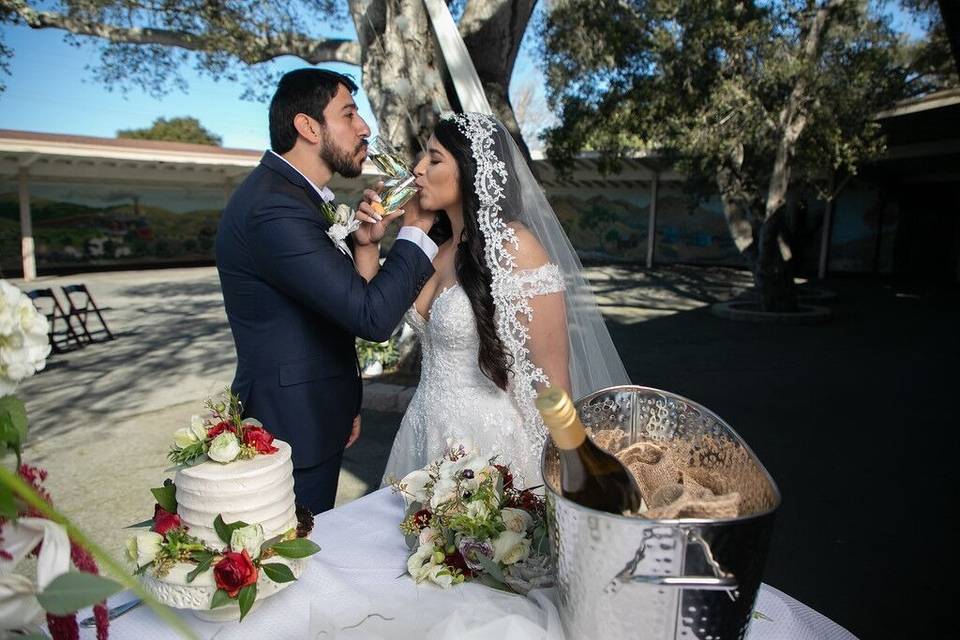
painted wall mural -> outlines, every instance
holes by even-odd
[[[213,243],[224,198],[222,187],[157,188],[104,184],[31,183],[30,187],[37,261],[41,273],[45,269],[213,261]],[[644,262],[646,258],[650,199],[649,187],[643,184],[635,190],[575,189],[548,191],[548,196],[575,248],[585,261]],[[899,212],[897,199],[866,183],[851,183],[836,202],[829,269],[838,272],[889,272],[894,268]],[[654,262],[745,266],[730,236],[718,197],[695,205],[687,198],[680,183],[661,183],[658,196]],[[791,220],[792,243],[800,272],[816,272],[824,203],[812,198],[795,211]],[[10,273],[20,269],[20,225],[16,183],[0,181],[0,269]],[[360,192],[345,188],[337,192],[341,201],[354,203]]]

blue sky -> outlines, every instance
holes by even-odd
[[[257,149],[268,147],[267,104],[239,99],[244,86],[227,82],[217,82],[188,70],[183,74],[189,84],[188,94],[175,90],[160,100],[133,87],[125,97],[119,90],[109,91],[85,68],[98,64],[98,50],[94,40],[79,48],[63,43],[63,32],[52,30],[34,30],[21,26],[3,25],[0,29],[6,42],[15,52],[10,62],[10,75],[1,79],[8,87],[0,96],[0,128],[32,131],[114,137],[117,130],[149,126],[158,117],[190,116],[198,118],[203,126],[222,137],[224,146]],[[518,62],[514,75],[514,83],[521,83],[529,78],[542,87],[542,76],[525,53]],[[356,97],[362,115],[375,131],[377,126],[362,88]],[[276,70],[288,70],[306,66],[301,59],[287,57],[271,63]],[[360,80],[360,67],[341,64],[326,64],[322,66],[346,73]],[[352,31],[343,37],[355,37]]]
[[[190,116],[198,118],[205,127],[222,137],[224,146],[257,149],[268,147],[266,103],[241,100],[242,86],[226,82],[217,82],[188,70],[184,74],[189,84],[188,94],[175,90],[160,100],[132,87],[126,95],[117,90],[112,92],[96,81],[86,67],[98,64],[98,53],[95,39],[78,48],[64,43],[63,33],[55,30],[34,30],[20,26],[2,25],[3,40],[16,52],[10,62],[10,75],[1,79],[8,87],[0,96],[0,128],[45,132],[114,137],[118,129],[147,127],[158,117]],[[530,55],[529,46],[521,50],[511,85],[513,93],[519,86],[531,84],[536,88],[537,100],[543,110],[543,77]],[[356,95],[362,114],[374,130],[375,120],[362,90]],[[305,66],[299,59],[289,57],[270,63],[278,70],[287,70]],[[917,30],[901,12],[895,11],[897,25],[916,36]],[[360,78],[360,69],[349,65],[331,64],[326,66]],[[342,37],[353,37],[352,27],[349,33],[329,33]]]

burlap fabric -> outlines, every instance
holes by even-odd
[[[689,440],[658,441],[645,439],[628,444],[627,433],[619,429],[595,431],[591,436],[597,445],[615,454],[634,475],[649,508],[642,516],[651,519],[667,519],[690,518],[721,519],[733,518],[768,509],[772,499],[769,484],[747,451],[735,442],[705,435]]]

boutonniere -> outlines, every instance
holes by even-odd
[[[360,221],[356,219],[354,210],[347,205],[341,204],[335,206],[331,203],[325,201],[321,206],[320,211],[323,216],[330,225],[327,234],[336,245],[349,256],[350,253],[345,241],[348,235],[357,230],[360,226]]]

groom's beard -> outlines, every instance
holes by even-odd
[[[351,153],[345,151],[340,147],[324,132],[320,152],[320,157],[333,171],[347,178],[356,178],[362,173],[363,158],[356,160],[357,156],[367,145],[366,141],[360,141]]]

